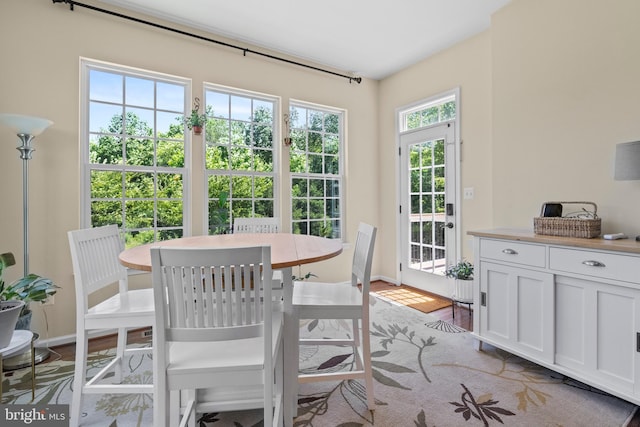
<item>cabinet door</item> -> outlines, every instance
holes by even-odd
[[[554,330],[553,278],[553,274],[482,261],[480,267],[480,335],[517,352],[547,362],[553,362],[554,348],[553,336]]]
[[[625,393],[640,395],[640,390],[636,385],[640,370],[640,359],[637,350],[640,328],[640,291],[632,288],[561,276],[556,276],[556,314],[558,321],[556,325],[556,364],[578,372],[586,378]]]

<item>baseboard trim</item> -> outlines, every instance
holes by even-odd
[[[39,339],[35,344],[36,347],[54,347],[62,345],[75,344],[76,340],[76,335],[64,335],[66,336],[55,337],[43,340],[44,339]],[[94,339],[116,334],[116,331],[113,329],[108,329],[104,330],[97,330],[89,332],[89,340]],[[129,332],[133,331],[135,329],[129,329]],[[142,330],[147,328],[143,328]]]

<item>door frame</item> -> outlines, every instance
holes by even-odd
[[[401,142],[401,130],[400,116],[402,112],[416,107],[420,105],[429,103],[448,96],[454,95],[456,107],[456,115],[454,123],[454,147],[456,159],[455,188],[456,193],[455,200],[455,209],[454,213],[456,233],[456,242],[455,259],[457,260],[461,259],[462,250],[461,246],[462,242],[461,227],[461,146],[460,126],[461,116],[461,107],[460,87],[456,88],[395,108],[395,150],[397,157],[395,164],[396,190],[395,204],[396,208],[396,262],[395,285],[401,285],[402,274],[400,266],[402,258],[402,251],[401,214],[400,209],[402,199],[401,190],[401,158],[400,154]]]

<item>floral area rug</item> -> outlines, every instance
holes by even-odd
[[[482,352],[474,351],[472,337],[464,330],[412,309],[391,304],[376,298],[371,299],[371,314],[372,362],[374,370],[374,392],[376,407],[374,412],[367,411],[363,384],[358,381],[329,382],[300,385],[298,415],[293,425],[318,427],[397,426],[433,427],[453,426],[624,426],[633,415],[636,406],[500,350],[485,345]],[[149,395],[91,396],[84,401],[82,425],[109,426],[151,426],[152,400]],[[38,366],[38,385],[36,402],[69,404],[74,363],[57,361]],[[300,353],[300,367],[304,371],[350,369],[353,360],[344,348],[302,347]],[[199,420],[198,427],[215,426],[252,427],[262,425],[262,410],[203,415]],[[4,403],[28,403],[31,398],[29,372],[25,370],[15,372],[4,383]],[[301,326],[301,335],[342,336],[350,334],[346,322],[326,321],[304,321]],[[128,382],[151,382],[151,362],[147,355],[130,359]],[[96,372],[110,352],[92,353],[89,364]]]

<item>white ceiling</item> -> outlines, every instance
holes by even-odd
[[[307,60],[351,74],[374,79],[381,79],[489,28],[491,15],[512,0],[324,0],[320,1],[298,0],[100,0],[104,3],[115,5],[261,47]]]

